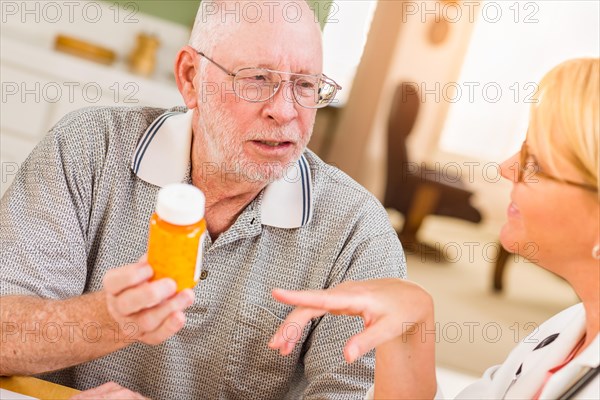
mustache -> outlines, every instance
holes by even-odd
[[[257,131],[251,131],[246,135],[248,140],[255,141],[263,141],[267,140],[279,142],[299,142],[302,136],[300,131],[291,127],[284,127],[280,128],[273,128]]]
[[[262,129],[252,128],[248,131],[244,132],[239,132],[236,128],[235,117],[224,110],[214,106],[212,103],[202,103],[206,108],[206,113],[213,116],[211,119],[212,123],[209,127],[205,125],[205,130],[211,130],[222,135],[226,132],[237,132],[239,136],[244,138],[248,141],[266,141],[289,142],[299,143],[302,140],[303,134],[300,129],[292,125],[278,126],[274,127],[272,126]],[[309,137],[312,129],[312,125],[306,133]]]

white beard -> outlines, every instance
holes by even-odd
[[[237,182],[243,181],[255,183],[269,183],[281,179],[289,167],[298,161],[307,143],[301,143],[302,135],[291,127],[272,128],[258,132],[241,133],[236,131],[235,120],[218,107],[214,107],[213,102],[209,100],[198,105],[199,116],[199,126],[207,156],[218,170],[222,181],[233,179]],[[258,164],[247,157],[243,148],[243,143],[247,140],[265,140],[294,141],[298,146],[290,160],[284,163],[278,162]],[[304,139],[307,142],[310,135],[306,135]]]

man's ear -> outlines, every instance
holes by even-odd
[[[195,80],[199,71],[196,64],[196,60],[198,56],[196,50],[189,46],[185,46],[178,52],[175,63],[174,70],[177,85],[180,92],[188,109],[193,109],[197,107],[198,103],[198,91],[196,85]]]

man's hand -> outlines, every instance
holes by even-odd
[[[70,398],[70,400],[84,400],[88,399],[93,400],[103,399],[134,400],[149,400],[149,399],[136,392],[131,391],[113,382],[110,382],[100,386],[80,393]]]
[[[185,317],[183,311],[194,302],[194,293],[190,288],[176,294],[176,284],[174,280],[167,278],[150,282],[153,272],[144,255],[138,262],[108,271],[105,276],[103,281],[108,311],[111,317],[115,320],[122,331],[128,338],[152,345],[157,345],[168,339],[182,328],[185,323]]]

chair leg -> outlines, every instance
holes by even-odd
[[[498,255],[494,268],[493,285],[493,290],[500,293],[503,289],[503,277],[507,261],[510,255],[508,251],[503,248],[501,244],[498,245],[500,249]]]
[[[409,251],[414,253],[421,252],[423,244],[417,239],[417,234],[426,216],[431,215],[434,211],[439,201],[441,193],[437,188],[432,185],[423,184],[418,186],[413,197],[411,204],[406,216],[404,225],[399,235],[402,245]]]

